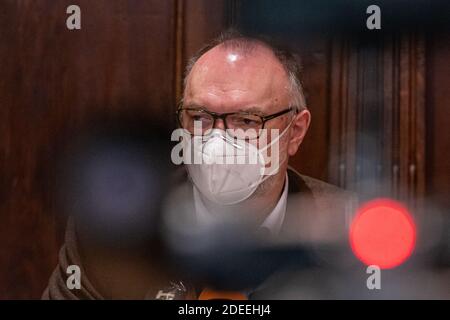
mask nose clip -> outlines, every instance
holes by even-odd
[[[243,146],[235,142],[235,138],[228,136],[228,134],[222,130],[220,129],[213,129],[207,136],[203,136],[203,142],[206,142],[216,137],[221,139],[227,143],[231,144],[234,147],[242,151],[243,147]],[[203,144],[203,148],[204,148],[206,144],[207,143]]]

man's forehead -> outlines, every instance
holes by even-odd
[[[262,73],[267,70],[276,70],[282,73],[284,70],[281,64],[270,49],[262,45],[255,44],[251,49],[247,49],[237,46],[226,46],[222,44],[213,48],[201,56],[195,64],[192,70],[193,74],[207,71],[212,75],[222,72],[226,74],[234,71],[238,71],[244,69],[248,72]]]
[[[270,96],[283,94],[287,86],[287,78],[283,67],[274,55],[268,48],[261,46],[254,47],[252,50],[244,50],[237,48],[223,46],[219,45],[206,53],[195,63],[188,78],[186,95],[189,96],[200,94],[208,94],[228,96],[233,95],[237,97],[252,96],[259,97],[268,99]]]
[[[245,46],[241,45],[232,45],[225,43],[216,46],[204,53],[198,60],[198,62],[202,61],[206,61],[210,59],[225,57],[232,62],[238,57],[243,58],[251,58],[255,59],[259,57],[268,57],[273,58],[276,63],[276,58],[272,50],[266,46],[262,44],[254,43],[255,44]]]

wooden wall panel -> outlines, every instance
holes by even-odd
[[[56,263],[56,255],[61,243],[64,226],[58,222],[58,213],[51,207],[45,206],[43,199],[46,195],[45,184],[39,174],[39,166],[50,159],[46,156],[52,152],[51,147],[64,131],[83,123],[94,112],[103,110],[107,113],[116,113],[133,108],[140,112],[153,114],[169,125],[173,124],[173,110],[175,103],[175,1],[139,0],[130,1],[88,0],[76,1],[82,11],[82,30],[69,32],[66,27],[66,8],[74,1],[32,0],[6,0],[0,2],[0,210],[0,299],[11,298],[39,298]]]
[[[302,68],[302,83],[308,107],[311,113],[312,117],[311,125],[305,138],[296,155],[290,158],[289,164],[301,173],[323,180],[328,180],[328,152],[330,141],[330,136],[329,115],[330,109],[334,107],[334,102],[329,96],[329,77],[330,57],[329,53],[330,47],[329,38],[325,36],[309,35],[311,36],[301,36],[295,44],[291,45],[293,49],[301,56]]]
[[[450,66],[449,62],[450,54],[450,34],[437,33],[427,39],[427,72],[426,85],[427,89],[426,102],[427,129],[426,176],[426,188],[427,195],[446,215],[450,215],[450,114],[449,110],[450,102],[449,86],[450,82]]]
[[[379,196],[389,196],[401,199],[413,204],[424,196],[425,186],[425,48],[423,35],[419,33],[408,34],[381,36],[365,41],[355,38],[350,40],[341,38],[335,40],[332,49],[331,95],[334,105],[330,113],[331,138],[330,153],[330,180],[338,185],[360,192],[364,199]]]

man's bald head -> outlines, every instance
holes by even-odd
[[[192,68],[187,80],[184,97],[184,102],[188,104],[205,107],[212,111],[223,113],[241,111],[254,111],[264,114],[271,114],[291,105],[291,93],[290,82],[284,69],[270,50],[259,44],[254,46],[249,50],[241,48],[236,48],[220,44],[207,52],[200,57]]]
[[[226,73],[226,68],[234,64],[237,68],[241,68],[245,66],[249,66],[260,63],[255,67],[268,70],[271,65],[277,71],[281,71],[283,79],[275,79],[283,82],[285,87],[288,91],[289,99],[289,105],[295,107],[299,110],[305,109],[306,105],[303,90],[299,78],[301,66],[298,60],[294,55],[287,51],[277,48],[269,43],[259,39],[245,37],[233,31],[230,31],[223,34],[212,42],[200,50],[189,62],[186,69],[184,85],[185,89],[189,89],[189,81],[192,72],[201,69],[196,67],[200,64],[204,67],[205,65],[211,68],[221,67],[220,69]],[[261,76],[256,72],[255,77]],[[222,59],[222,67],[220,64],[220,59]],[[209,66],[206,62],[212,62]],[[242,75],[245,70],[241,70]],[[221,58],[220,54],[224,55]],[[273,76],[269,74],[269,77]]]

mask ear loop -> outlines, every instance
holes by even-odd
[[[270,143],[260,150],[259,149],[259,154],[262,158],[261,152],[264,151],[265,151],[275,143],[277,143],[285,134],[290,128],[294,120],[294,117],[293,117],[288,126],[283,130],[281,134],[277,136],[275,140],[271,141]],[[262,167],[263,173],[260,174],[265,177],[258,183],[261,183],[268,179],[273,174],[268,174],[266,173],[266,169],[265,165],[263,169]],[[280,163],[279,163],[277,167],[277,171],[282,164],[288,160],[288,157],[287,157]]]
[[[294,117],[289,124],[277,138],[268,145],[261,150],[266,150],[268,148],[274,143],[275,143],[281,139],[282,137],[288,130],[291,126],[294,120]],[[259,185],[265,181],[270,177],[273,175],[263,174],[260,175],[261,178],[256,182],[248,186],[250,188],[252,188]],[[278,166],[277,171],[281,165],[282,164],[289,159],[288,158],[287,156]],[[260,149],[258,152],[258,157],[262,157],[261,155],[261,151]],[[247,198],[251,196],[251,194],[247,197]],[[265,168],[261,170],[265,170]]]

